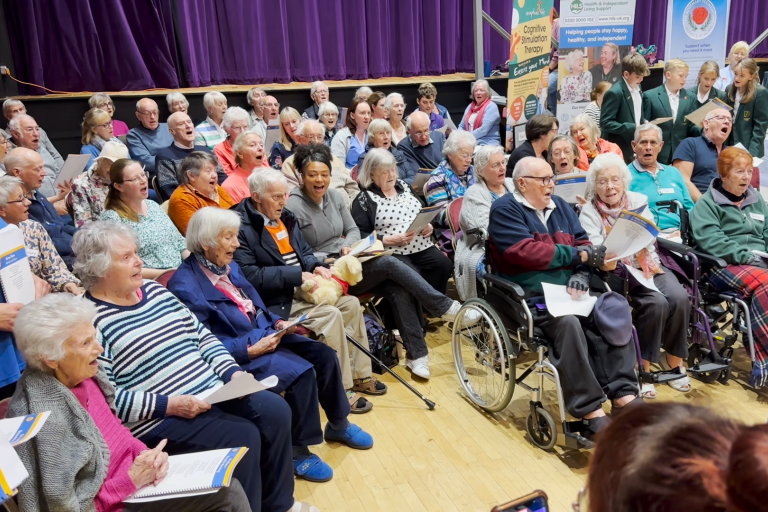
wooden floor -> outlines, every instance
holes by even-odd
[[[366,415],[354,415],[349,418],[373,435],[376,443],[370,451],[358,451],[336,444],[312,447],[334,470],[334,478],[328,483],[316,484],[296,480],[296,499],[316,505],[322,512],[361,511],[490,511],[492,506],[537,489],[544,489],[550,497],[550,510],[562,512],[571,511],[570,505],[584,483],[590,453],[565,450],[559,447],[549,454],[529,443],[525,430],[529,393],[518,386],[509,408],[495,415],[484,414],[465,399],[453,366],[449,331],[444,325],[439,331],[428,335],[432,377],[426,384],[416,382],[402,365],[396,371],[437,404],[435,411],[429,411],[419,399],[388,375],[380,378],[390,387],[387,395],[372,398],[375,408]],[[727,385],[709,385],[693,380],[693,392],[681,394],[666,386],[658,386],[659,400],[674,400],[713,408],[723,414],[751,424],[765,422],[768,417],[768,392],[757,393],[744,384],[750,368],[743,349],[738,348],[735,378]],[[555,415],[554,391],[548,391],[546,400],[548,408]]]

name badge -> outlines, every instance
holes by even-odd
[[[765,218],[763,214],[754,213],[750,213],[751,218],[759,221],[764,222]]]
[[[278,241],[282,240],[288,236],[286,230],[283,230],[278,233],[277,234],[277,239]]]
[[[673,194],[675,193],[675,189],[673,188],[661,188],[660,190],[660,194]]]
[[[36,258],[39,257],[39,251],[35,249],[25,249],[25,252],[28,257]]]

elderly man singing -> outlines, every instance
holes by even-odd
[[[554,185],[552,168],[543,160],[527,156],[519,161],[513,172],[515,191],[496,200],[491,207],[489,229],[490,244],[488,257],[494,272],[523,287],[536,324],[543,331],[549,345],[549,359],[559,372],[566,410],[575,417],[584,419],[582,434],[589,438],[610,423],[601,406],[608,396],[612,401],[612,414],[636,400],[639,389],[634,369],[636,359],[633,344],[626,339],[616,340],[598,332],[595,326],[595,313],[585,317],[570,315],[552,317],[545,308],[541,283],[565,285],[574,300],[578,300],[589,288],[590,268],[598,268],[604,264],[605,248],[591,244],[575,213],[565,201],[553,195]],[[621,304],[611,304],[619,309]]]
[[[403,153],[404,159],[403,167],[406,174],[403,180],[411,186],[420,168],[429,169],[436,169],[442,159],[442,152],[446,137],[439,131],[430,131],[430,118],[423,112],[417,111],[409,116],[406,125],[408,136],[399,143],[397,147]]]

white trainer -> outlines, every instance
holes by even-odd
[[[453,301],[453,303],[449,309],[442,315],[441,319],[447,322],[453,322],[455,318],[462,306],[461,302]],[[464,323],[467,325],[473,325],[480,321],[482,316],[476,309],[468,309],[464,315]]]
[[[406,359],[406,367],[415,375],[425,380],[430,378],[430,372],[428,364],[428,355],[427,355],[414,360]]]

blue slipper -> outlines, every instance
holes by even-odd
[[[303,459],[293,459],[293,463],[294,473],[297,477],[302,478],[308,481],[317,483],[326,482],[332,479],[333,475],[333,471],[331,467],[323,461],[316,454],[312,454],[308,457]]]
[[[373,445],[373,440],[372,436],[354,424],[350,424],[345,430],[333,430],[328,423],[325,428],[324,436],[326,441],[336,441],[345,444],[351,448],[363,450],[370,449]]]

